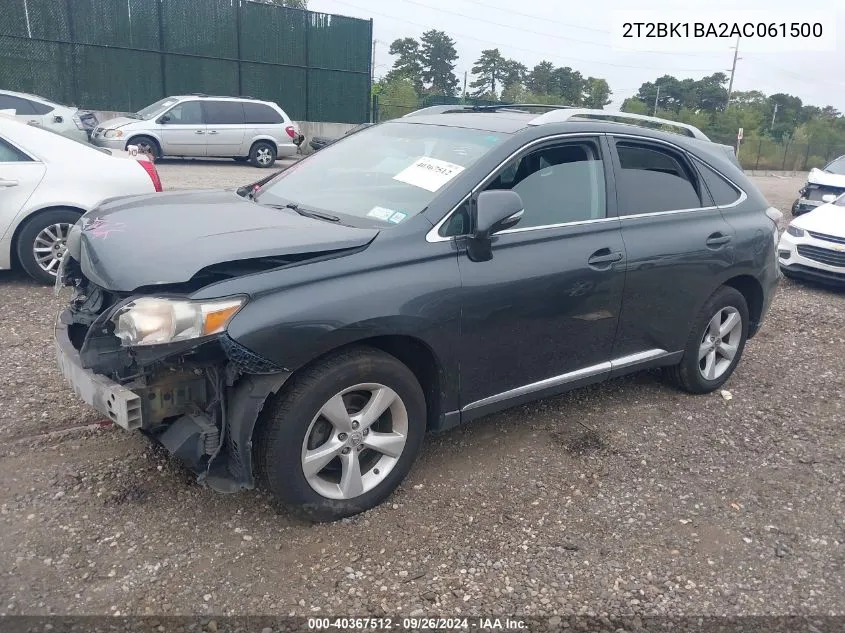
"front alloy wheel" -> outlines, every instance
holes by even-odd
[[[316,521],[330,521],[353,515],[376,506],[389,496],[407,475],[421,447],[426,425],[426,403],[422,388],[411,370],[396,358],[377,349],[362,346],[339,352],[295,373],[280,393],[268,402],[259,421],[254,442],[254,454],[259,472],[276,500],[297,514]]]
[[[712,381],[718,379],[729,369],[738,350],[742,334],[742,319],[737,309],[730,306],[719,310],[711,319],[701,341],[699,349],[699,370],[704,379]]]

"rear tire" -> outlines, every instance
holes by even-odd
[[[259,141],[254,144],[250,150],[249,161],[253,166],[261,168],[267,168],[272,167],[276,160],[277,156],[277,151],[275,145],[266,141]]]
[[[152,162],[155,162],[162,157],[162,151],[157,141],[151,137],[145,136],[137,136],[129,140],[126,145],[133,145],[137,146],[139,151],[147,154]]]
[[[357,347],[328,357],[295,375],[283,391],[270,401],[262,414],[255,440],[255,459],[260,474],[276,501],[295,514],[312,521],[333,521],[365,511],[379,504],[393,492],[407,475],[420,450],[426,427],[426,405],[422,389],[410,369],[394,357],[370,347]]]
[[[55,276],[60,262],[66,251],[65,242],[70,229],[80,217],[80,212],[64,208],[56,208],[39,214],[26,221],[17,237],[16,246],[17,257],[23,270],[31,277],[40,283],[51,284],[55,281]]]
[[[749,317],[747,303],[743,295],[733,287],[721,286],[706,302],[695,321],[684,350],[684,356],[679,364],[666,369],[669,379],[683,390],[695,394],[710,393],[721,387],[731,376],[741,358],[748,335]]]

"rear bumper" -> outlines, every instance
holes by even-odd
[[[57,317],[54,335],[58,366],[65,379],[79,398],[118,425],[127,430],[134,430],[143,427],[141,399],[139,395],[106,377],[95,373],[83,367],[78,353],[71,343],[68,333],[67,316],[70,310],[64,310]]]

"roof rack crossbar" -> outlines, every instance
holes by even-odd
[[[569,109],[558,109],[542,114],[531,121],[528,125],[541,125],[549,123],[556,123],[565,122],[575,118],[599,118],[622,119],[629,121],[633,124],[637,122],[649,122],[682,129],[687,131],[689,136],[706,141],[711,141],[701,130],[694,126],[685,123],[639,114],[592,109],[573,108]]]

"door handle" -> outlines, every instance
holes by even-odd
[[[728,243],[732,240],[732,236],[726,235],[718,232],[712,234],[708,237],[706,241],[706,245],[711,248],[717,248],[724,245]]]
[[[211,130],[213,131],[209,131],[208,134],[215,135],[219,133],[215,130]]]
[[[20,185],[18,180],[12,180],[0,179],[0,188],[12,187]]]
[[[593,253],[588,260],[588,264],[592,266],[600,266],[620,261],[623,257],[623,252],[612,252],[609,248],[605,248]]]
[[[196,130],[195,133],[201,135],[205,133],[203,130]]]

